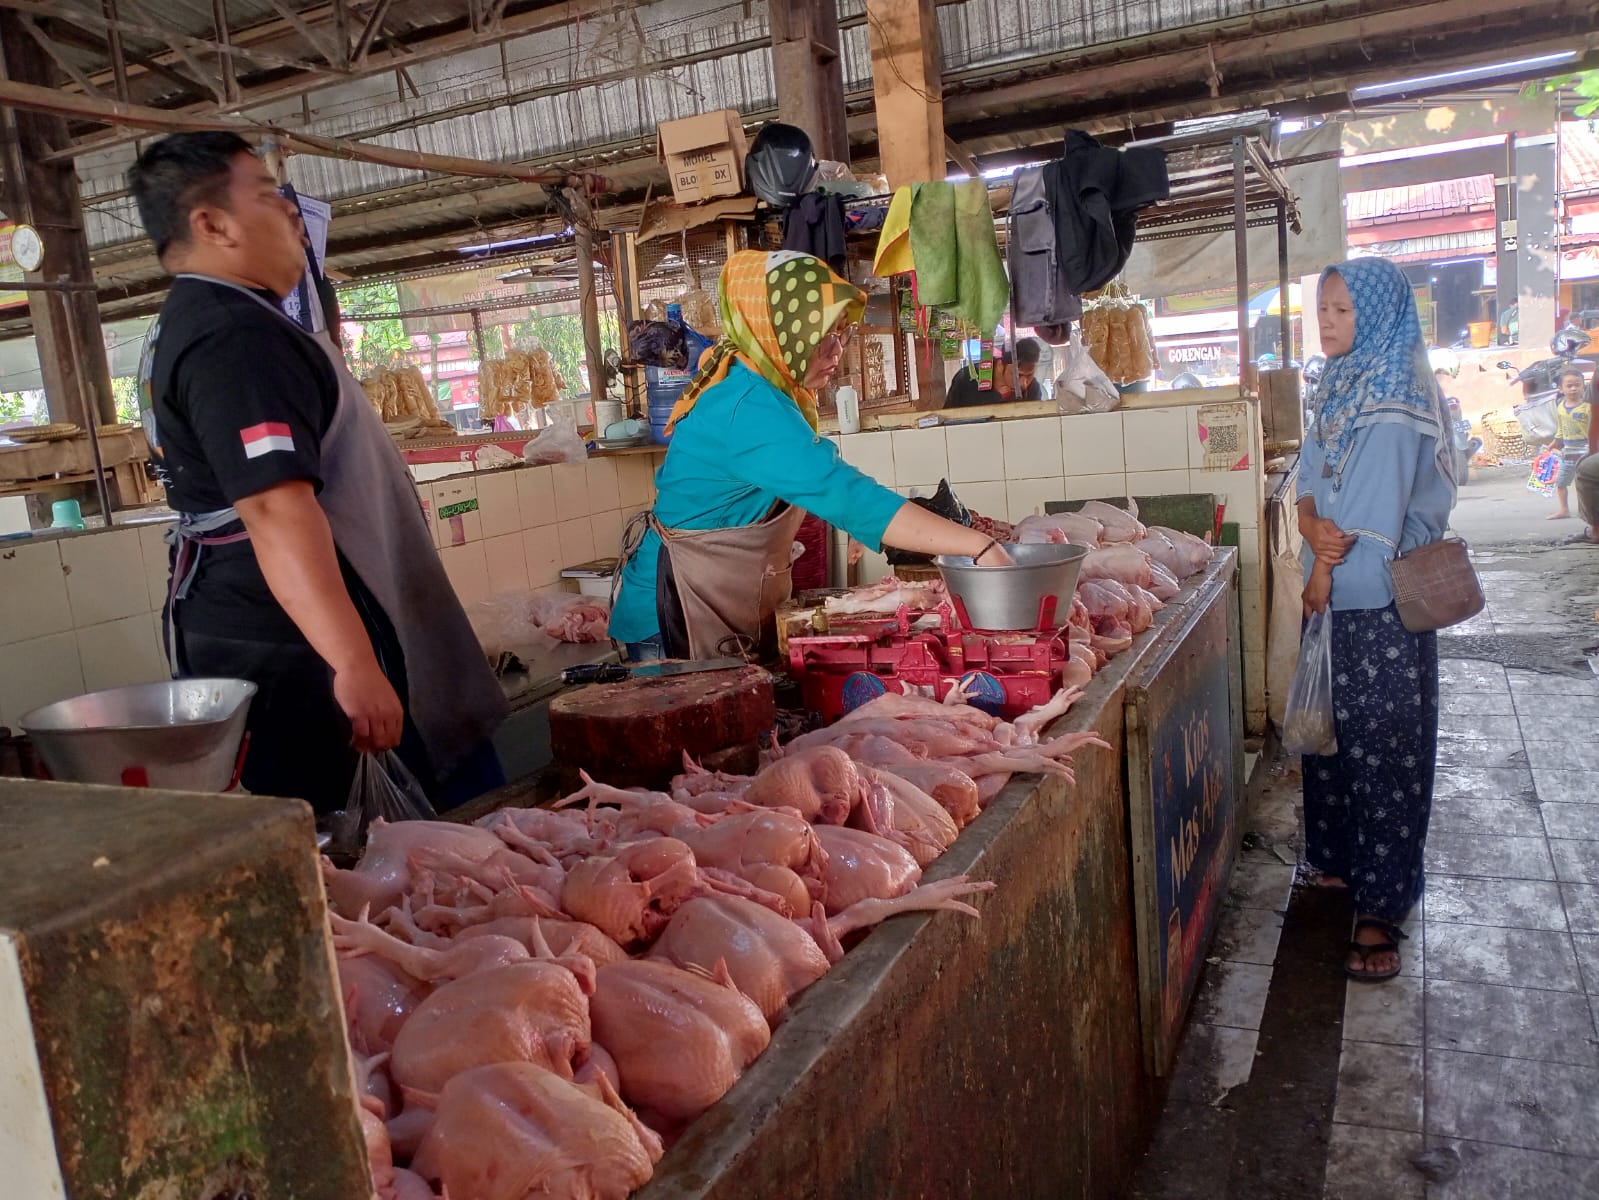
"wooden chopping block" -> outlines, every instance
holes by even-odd
[[[685,752],[697,760],[715,758],[722,769],[751,773],[757,765],[759,740],[775,726],[776,711],[772,676],[764,669],[754,666],[661,678],[648,678],[593,685],[557,696],[549,705],[551,749],[556,764],[570,771],[586,770],[599,781],[617,786],[662,788],[683,769],[682,757]]]
[[[366,1200],[372,1193],[325,916],[311,811],[299,801],[0,780],[0,1108],[0,1156],[6,1164],[0,1195],[18,1200],[249,1196],[325,1200]]]

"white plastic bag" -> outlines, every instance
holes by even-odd
[[[1544,442],[1555,437],[1558,429],[1558,421],[1556,413],[1556,394],[1552,392],[1545,395],[1540,395],[1514,408],[1515,415],[1523,431],[1525,439],[1530,443]]]
[[[526,465],[538,465],[586,461],[588,456],[586,444],[578,432],[575,423],[563,414],[554,417],[550,424],[524,446],[523,459]]]
[[[1116,386],[1094,360],[1080,337],[1075,337],[1066,348],[1064,365],[1055,382],[1055,397],[1058,410],[1064,415],[1109,412],[1120,404],[1120,393]]]
[[[1332,690],[1332,618],[1330,609],[1311,615],[1302,639],[1298,664],[1288,695],[1282,740],[1284,751],[1290,754],[1326,756],[1336,754],[1337,746]]]

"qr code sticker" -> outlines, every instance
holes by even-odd
[[[1235,426],[1224,425],[1210,428],[1207,449],[1208,453],[1220,456],[1235,456],[1241,453],[1241,431]]]
[[[1250,411],[1247,405],[1241,404],[1206,406],[1198,415],[1199,431],[1203,447],[1204,469],[1214,471],[1248,470],[1250,441],[1247,422],[1250,418]]]

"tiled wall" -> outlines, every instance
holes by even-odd
[[[168,579],[165,523],[0,545],[0,725],[14,725],[19,716],[37,706],[90,691],[167,678],[160,633],[160,615]],[[617,553],[626,519],[654,501],[653,478],[662,454],[603,457],[584,463],[482,472],[418,485],[443,565],[464,605],[502,591],[561,586],[560,569]],[[451,504],[469,509],[454,520],[439,522],[433,515]]]
[[[0,544],[0,725],[14,725],[17,717],[35,707],[85,692],[166,678],[160,635],[160,611],[167,583],[167,550],[162,538],[164,524],[110,530],[76,536]]]
[[[665,453],[594,458],[585,463],[478,472],[418,485],[432,525],[441,560],[463,605],[505,591],[556,586],[563,568],[618,554],[626,521],[654,501],[654,473]],[[477,508],[451,520],[437,516],[473,501]]]
[[[927,494],[945,477],[962,501],[980,514],[1013,522],[1043,510],[1047,501],[1142,495],[1209,493],[1226,498],[1226,520],[1240,524],[1240,579],[1246,679],[1246,714],[1251,732],[1265,729],[1265,581],[1262,569],[1263,450],[1257,418],[1247,471],[1204,470],[1204,449],[1199,437],[1198,407],[1172,407],[1025,419],[844,435],[840,440],[842,457],[879,481],[908,495]],[[868,552],[859,577],[870,582],[889,572],[884,557]]]

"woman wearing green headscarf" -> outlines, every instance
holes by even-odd
[[[971,555],[984,567],[1010,562],[1004,548],[979,532],[937,517],[843,462],[834,443],[818,436],[815,392],[830,381],[864,308],[864,294],[812,256],[791,252],[743,251],[728,260],[718,290],[725,337],[703,356],[698,373],[673,410],[667,456],[657,475],[655,507],[628,527],[620,589],[610,623],[611,637],[627,645],[629,657],[704,658],[770,649],[775,610],[790,595],[790,549],[804,512],[812,512],[872,548],[889,545],[921,553]]]

